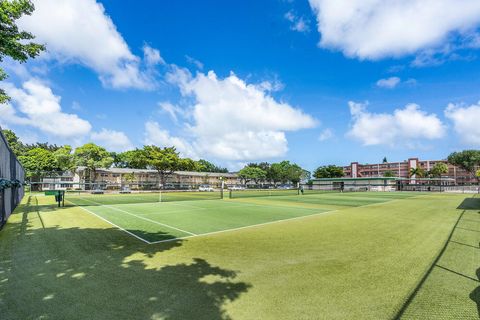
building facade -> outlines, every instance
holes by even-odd
[[[75,172],[66,172],[54,177],[44,177],[40,183],[43,190],[62,189],[80,189],[80,190],[97,188],[104,189],[117,189],[126,186],[132,189],[158,188],[161,187],[168,189],[190,189],[205,184],[215,187],[221,186],[222,182],[227,186],[240,184],[241,182],[236,173],[197,172],[187,171],[176,171],[166,176],[163,187],[161,183],[157,170],[121,168],[96,169],[94,175],[88,171],[85,167],[78,167]]]
[[[450,164],[445,160],[421,160],[417,158],[409,158],[408,160],[401,162],[391,162],[372,164],[361,164],[357,162],[353,162],[348,166],[343,167],[345,177],[354,178],[361,178],[384,177],[387,172],[392,173],[394,177],[410,179],[414,182],[418,178],[414,175],[410,176],[411,168],[420,168],[426,171],[431,170],[436,163],[444,163],[448,165],[448,173],[442,175],[442,178],[449,178],[453,179],[457,185],[466,185],[478,183],[477,177],[463,169],[457,167]]]

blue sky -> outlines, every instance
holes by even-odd
[[[348,164],[352,161],[377,162],[385,156],[393,162],[414,156],[433,159],[445,158],[451,151],[478,147],[480,143],[480,97],[479,48],[480,4],[473,0],[352,1],[342,0],[282,1],[278,0],[226,2],[216,1],[120,1],[70,0],[66,1],[36,0],[36,13],[20,21],[20,26],[36,35],[39,42],[47,44],[47,52],[37,59],[21,65],[7,59],[2,64],[11,77],[0,85],[13,97],[11,103],[0,107],[0,125],[14,130],[27,142],[42,141],[77,146],[91,140],[116,152],[152,143],[163,146],[174,145],[185,156],[208,159],[233,170],[250,161],[290,159],[309,169],[326,164]]]

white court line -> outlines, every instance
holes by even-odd
[[[217,234],[224,233],[263,226],[271,224],[280,223],[294,220],[298,220],[310,217],[329,214],[339,211],[358,208],[359,207],[350,207],[328,211],[320,212],[315,214],[311,214],[302,216],[278,220],[257,224],[234,228],[216,231],[200,234],[194,234],[190,232],[185,232],[191,234],[190,236],[181,237],[175,238],[156,241],[148,241],[103,218],[80,205],[81,208],[99,218],[142,241],[148,244],[155,244],[174,241]],[[358,206],[361,207],[372,206],[404,200],[406,199],[397,199],[379,203],[373,203],[368,205]],[[139,217],[128,212],[112,207],[112,208],[143,219],[150,220],[145,218]],[[96,202],[89,200],[88,201],[98,204],[102,206],[107,206]],[[412,198],[420,197],[422,195],[411,197]],[[67,200],[77,206],[79,206],[71,201]],[[152,222],[158,223],[157,222],[152,220]],[[258,206],[264,206],[262,205],[255,205]],[[240,201],[235,203],[241,203]],[[250,205],[244,205],[247,206],[252,206]]]
[[[333,213],[340,210],[333,210],[329,211],[321,212],[318,213],[302,216],[271,221],[263,223],[256,224],[240,227],[222,230],[216,231],[200,234],[189,236],[172,239],[170,239],[155,241],[150,242],[150,244],[156,244],[160,243],[186,239],[205,236],[210,235],[235,231],[251,228],[268,225],[278,223],[289,221],[302,219],[315,216],[328,214]]]
[[[161,223],[157,221],[153,220],[140,216],[134,214],[129,212],[112,206],[106,205],[90,200],[83,199],[85,200],[96,204],[102,206],[113,209],[144,220],[147,221],[151,222],[155,224],[161,225],[166,227],[172,229],[185,233],[192,235],[192,236],[196,236],[197,234],[181,229],[171,226],[167,224]]]
[[[125,229],[100,216],[91,211],[87,209],[82,206],[80,206],[69,200],[65,200],[67,201],[95,216],[100,219],[117,228],[142,241],[148,244],[152,244],[153,243],[149,241],[144,239]]]
[[[216,234],[223,233],[245,229],[268,225],[271,224],[284,222],[289,221],[302,219],[315,216],[330,214],[339,211],[348,211],[346,210],[362,207],[378,205],[404,200],[405,199],[397,199],[379,203],[374,203],[366,205],[355,207],[349,207],[328,211],[321,212],[313,214],[290,218],[277,220],[263,223],[251,225],[235,228],[216,231],[200,234],[193,236],[189,236],[172,239],[170,239],[155,241],[150,242],[150,244],[156,244],[160,243],[186,239],[197,237],[199,237]]]

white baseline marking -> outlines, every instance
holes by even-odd
[[[156,224],[185,233],[189,234],[193,236],[197,235],[197,234],[181,229],[153,220],[140,216],[139,216],[127,211],[111,206],[102,204],[91,200],[89,200],[83,199],[85,200],[96,204],[102,206],[113,209],[118,211],[144,220]]]
[[[178,240],[186,239],[195,237],[199,237],[216,234],[229,232],[234,231],[262,226],[294,220],[302,219],[315,216],[328,214],[333,213],[340,210],[333,210],[329,211],[321,212],[318,213],[302,216],[271,221],[263,223],[256,224],[228,229],[216,231],[200,234],[189,236],[172,239],[161,240],[157,241],[150,242],[150,244],[154,244],[173,241]]]

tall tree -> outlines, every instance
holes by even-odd
[[[439,162],[435,164],[429,172],[431,176],[436,177],[440,177],[445,174],[448,173],[449,169],[448,170],[448,165],[442,162]]]
[[[388,163],[388,161],[386,157],[384,157],[382,161],[382,163]]]
[[[5,129],[1,131],[5,137],[10,148],[18,158],[21,155],[25,152],[25,147],[18,137],[12,130]]]
[[[465,150],[460,152],[454,152],[449,155],[447,159],[450,164],[454,165],[463,169],[470,173],[472,175],[474,174],[476,167],[480,166],[480,150]]]
[[[114,163],[116,167],[122,168],[147,169],[148,160],[144,149],[136,149],[120,153],[117,153],[114,158]]]
[[[68,145],[66,145],[62,147],[53,152],[57,165],[58,169],[61,171],[75,171],[76,167],[75,159],[72,151],[72,147]]]
[[[179,160],[179,164],[178,169],[180,171],[197,171],[199,170],[199,166],[197,162],[189,158],[184,158]]]
[[[45,46],[28,41],[34,39],[34,35],[28,32],[19,30],[16,21],[24,15],[31,15],[34,10],[34,6],[30,0],[16,0],[10,1],[4,0],[0,0],[0,63],[7,56],[22,63],[27,61],[29,58],[33,58],[38,55],[41,51],[45,50]],[[0,103],[5,103],[10,99],[4,90],[0,88]],[[0,68],[0,81],[5,80],[8,76],[2,68]]]
[[[199,172],[213,172],[228,173],[228,170],[229,169],[220,167],[206,160],[202,159],[201,159],[197,161],[197,165],[196,170]]]
[[[333,165],[329,165],[325,166],[321,166],[316,169],[313,174],[314,177],[319,179],[324,178],[337,178],[342,177],[344,176],[344,172],[342,167],[337,166]]]
[[[45,149],[39,148],[33,148],[25,153],[25,154],[20,156],[19,159],[24,167],[25,168],[27,177],[31,178],[31,181],[39,181],[39,178],[43,177],[47,171],[48,172],[57,171],[57,164],[56,159],[54,155],[51,151]]]
[[[260,168],[256,166],[246,166],[238,172],[238,177],[240,177],[244,182],[244,184],[248,183],[249,181],[253,181],[257,184],[261,181],[265,180],[266,176],[266,171],[265,171]]]
[[[114,159],[112,158],[110,153],[104,148],[97,145],[93,143],[89,143],[77,148],[74,153],[75,161],[76,166],[83,166],[87,168],[88,173],[90,177],[90,182],[95,182],[96,178],[96,172],[98,168],[109,168],[112,164]]]
[[[416,176],[414,177],[419,178],[425,177],[425,170],[419,167],[415,168],[410,168],[410,172],[409,173],[410,177]]]
[[[179,163],[180,161],[179,154],[174,147],[168,147],[162,148],[152,145],[150,146],[144,146],[144,148],[148,163],[149,166],[153,168],[158,172],[160,179],[162,185],[165,186],[166,178],[179,168]]]

